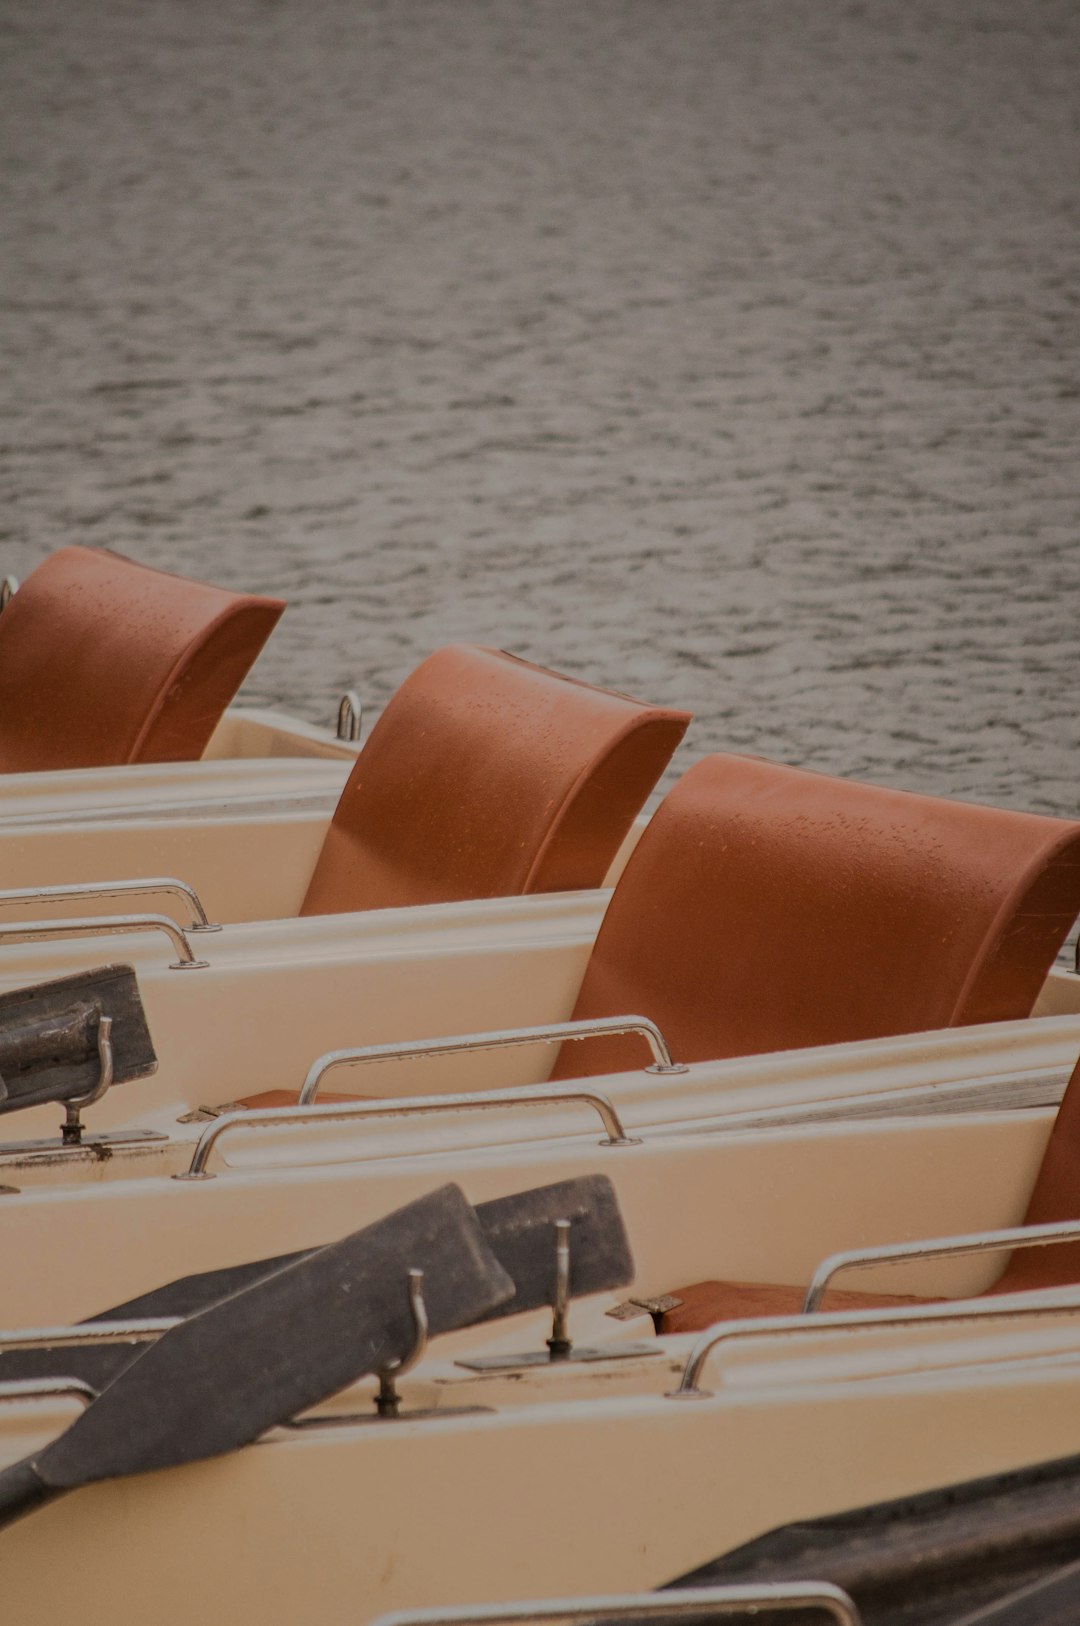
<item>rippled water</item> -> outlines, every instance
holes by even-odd
[[[1080,13],[1073,1],[828,0],[307,0],[5,0],[0,18],[3,385],[0,559],[21,575],[54,546],[83,540],[196,575],[285,595],[292,605],[248,689],[323,720],[347,682],[378,707],[418,658],[447,639],[482,640],[699,715],[682,758],[729,746],[892,784],[1074,815],[1078,688],[1080,339],[1078,232]]]

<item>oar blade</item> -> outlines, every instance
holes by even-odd
[[[570,1220],[570,1297],[621,1288],[633,1279],[633,1260],[612,1181],[605,1175],[590,1175],[520,1192],[478,1205],[475,1211],[486,1242],[515,1283],[515,1295],[489,1313],[492,1319],[553,1304],[555,1287],[555,1220]],[[190,1316],[315,1251],[309,1249],[185,1276],[101,1312],[88,1322]],[[0,1351],[0,1382],[36,1377],[79,1377],[99,1391],[140,1354],[140,1347],[118,1342],[110,1344]]]
[[[133,969],[125,965],[109,965],[0,994],[0,1115],[91,1093],[101,1081],[101,1065],[96,1037],[101,1016],[111,1018],[112,1079],[114,1084],[145,1078],[157,1070],[156,1058]]]
[[[415,1267],[425,1271],[424,1293],[431,1333],[444,1332],[479,1319],[514,1292],[514,1285],[487,1248],[473,1210],[456,1185],[444,1187],[336,1243],[314,1251],[178,1324],[127,1366],[73,1424],[35,1459],[36,1470],[52,1488],[70,1488],[98,1479],[170,1466],[227,1452],[408,1352],[414,1337],[406,1271]]]
[[[792,1581],[812,1576],[843,1588],[854,1600],[868,1626],[966,1626],[967,1620],[997,1622],[990,1603],[1037,1584],[1074,1558],[1080,1544],[1080,1457],[1074,1456],[778,1527],[667,1584],[678,1589],[729,1584]],[[1010,1625],[1043,1617],[1020,1612],[1001,1615]],[[1056,1588],[1047,1584],[1048,1609]],[[1062,1579],[1062,1596],[1073,1583]]]

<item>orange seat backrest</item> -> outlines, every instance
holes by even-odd
[[[240,595],[153,569],[103,550],[74,546],[53,553],[30,574],[0,615],[0,771],[11,772],[199,759],[218,723],[284,609],[284,601]]]
[[[1023,1223],[1030,1225],[1080,1220],[1080,1064],[1078,1060],[1064,1093]],[[1080,1242],[1018,1250],[1011,1257],[1005,1271],[993,1287],[994,1293],[1080,1284]]]
[[[499,651],[476,646],[447,646],[424,661],[395,694],[370,735],[345,786],[301,912],[315,914],[599,886],[632,822],[668,762],[690,720],[686,713],[658,708],[560,676]]]
[[[690,1062],[1027,1016],[1080,907],[1080,824],[852,783],[743,756],[715,755],[693,766],[662,803],[634,852],[609,904],[577,1001],[575,1018],[638,1013],[657,1021],[678,1060]],[[619,1038],[564,1044],[556,1061],[555,1078],[641,1067],[641,1040]]]

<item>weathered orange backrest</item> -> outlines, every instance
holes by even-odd
[[[1029,1225],[1080,1220],[1080,1064],[1078,1060],[1068,1084],[1059,1109],[1023,1223]],[[1080,1242],[1016,1250],[992,1291],[996,1293],[1080,1283]]]
[[[1080,824],[862,785],[746,757],[717,754],[694,765],[662,803],[634,852],[609,904],[577,1001],[574,1017],[640,1013],[657,1021],[678,1060],[689,1062],[1026,1016],[1080,908]],[[566,1044],[556,1060],[555,1078],[600,1073],[643,1065],[640,1040],[608,1039]]]
[[[490,648],[450,645],[427,658],[397,691],[370,735],[342,794],[301,913],[314,914],[599,886],[634,818],[668,762],[690,720],[686,713],[646,706],[623,695],[579,683]]]
[[[56,551],[31,573],[0,615],[0,771],[10,772],[199,759],[222,716],[284,609],[283,601],[238,594],[162,572],[105,551],[75,546]]]

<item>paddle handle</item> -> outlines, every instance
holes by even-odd
[[[28,1458],[14,1464],[0,1472],[0,1529],[4,1528],[45,1501],[59,1495],[61,1491],[45,1483],[38,1473],[32,1460]]]

